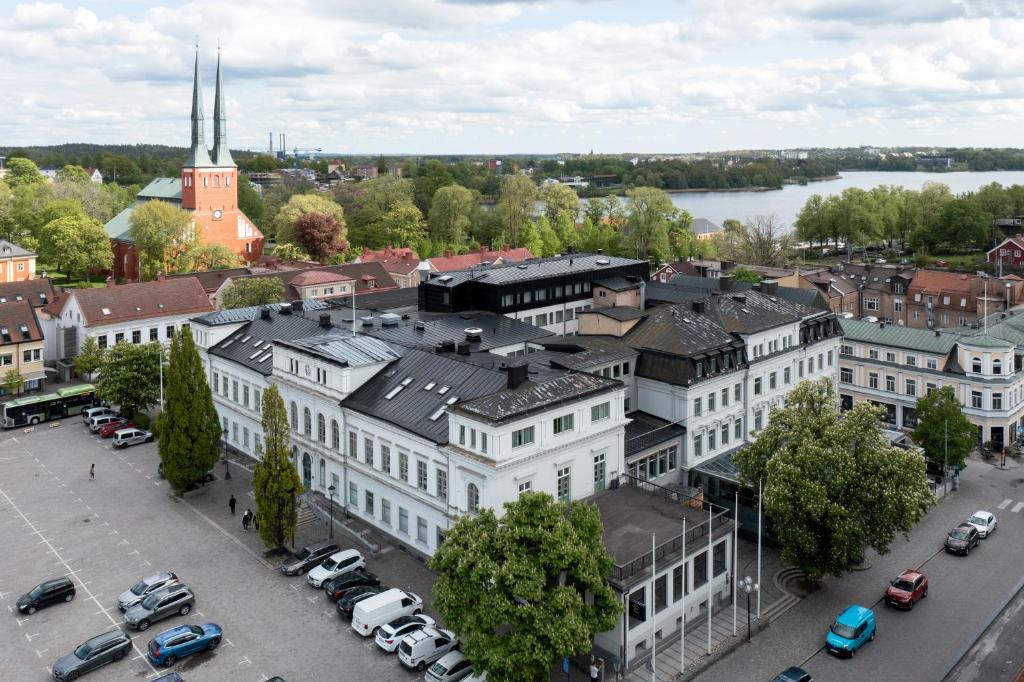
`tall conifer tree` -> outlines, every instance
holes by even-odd
[[[289,425],[285,405],[276,385],[272,385],[264,392],[261,424],[265,435],[261,460],[255,467],[253,485],[256,502],[256,516],[261,538],[268,548],[281,548],[289,537],[293,537],[298,521],[298,496],[302,490],[302,484],[291,458]]]
[[[172,339],[169,362],[165,374],[165,406],[157,424],[159,451],[165,477],[175,490],[181,491],[202,478],[204,474],[214,466],[220,455],[221,428],[204,368],[190,332],[187,328],[178,331]]]

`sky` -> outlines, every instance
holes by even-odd
[[[1017,0],[529,0],[506,2],[483,0],[270,0],[175,2],[93,0],[84,4],[0,2],[0,146],[57,144],[62,142],[188,144],[192,70],[198,40],[210,140],[217,45],[223,57],[230,146],[237,149],[266,150],[269,132],[287,134],[287,145],[355,154],[680,153],[730,149],[901,145],[1024,147],[1024,2]]]

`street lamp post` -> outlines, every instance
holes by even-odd
[[[224,480],[231,480],[231,476],[229,468],[228,454],[227,452],[228,444],[227,439],[225,436],[222,441],[222,455],[225,466]]]
[[[751,640],[751,612],[750,608],[751,594],[759,592],[759,584],[753,581],[753,580],[750,576],[746,576],[745,578],[738,581],[738,588],[746,592],[747,600],[747,618],[748,624],[747,637],[749,643]]]
[[[328,488],[331,503],[330,506],[330,536],[333,541],[333,512],[334,504],[333,500],[336,490],[335,486],[331,484]]]

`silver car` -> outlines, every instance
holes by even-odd
[[[99,431],[108,424],[121,420],[123,418],[111,413],[109,414],[102,414],[91,418],[89,422],[89,428],[91,432],[95,433]]]
[[[141,443],[147,443],[153,441],[153,436],[152,432],[136,428],[125,428],[114,433],[113,440],[113,444],[115,448],[120,448]]]
[[[118,600],[118,606],[121,611],[125,611],[140,602],[152,593],[165,587],[180,581],[174,572],[160,572],[142,578],[129,589],[119,595]]]
[[[152,623],[176,614],[184,616],[190,612],[195,602],[195,596],[189,586],[182,584],[175,584],[164,588],[149,595],[140,603],[128,609],[125,614],[125,621],[128,626],[142,631],[147,629]]]
[[[92,407],[83,409],[81,413],[82,420],[87,426],[91,420],[94,417],[106,415],[113,415],[116,413],[110,407]]]

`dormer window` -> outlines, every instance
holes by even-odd
[[[1002,363],[1000,359],[993,359],[992,364],[992,373],[995,375],[1002,375]]]
[[[696,364],[696,376],[699,378],[704,375],[704,367],[703,362],[699,361]]]
[[[974,358],[972,361],[972,372],[977,373],[982,373],[982,362],[980,358]]]

